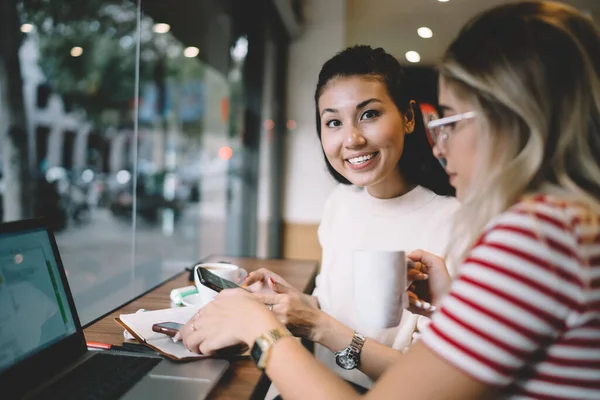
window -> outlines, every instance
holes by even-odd
[[[24,35],[22,43],[29,55],[21,59],[21,78],[18,70],[8,71],[8,79],[24,79],[24,88],[33,87],[32,93],[24,89],[25,103],[37,105],[27,116],[34,132],[28,138],[31,151],[39,201],[33,208],[36,215],[50,215],[82,323],[87,323],[209,254],[254,255],[256,250],[260,149],[264,117],[282,120],[273,111],[263,111],[263,96],[271,103],[281,101],[282,91],[263,88],[267,64],[277,80],[286,68],[265,52],[272,38],[279,38],[277,54],[285,54],[286,40],[270,0],[179,0],[176,8],[166,1],[142,0],[139,27],[137,3],[127,0],[83,3],[61,0],[30,9],[18,8],[20,20],[35,27]],[[4,215],[4,219],[24,218],[30,215]],[[21,31],[6,40],[21,40]],[[138,38],[140,59],[135,59]],[[278,170],[267,163],[260,168]]]

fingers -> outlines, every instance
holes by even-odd
[[[265,304],[270,304],[274,306],[280,303],[281,301],[282,296],[278,294],[254,294],[255,297],[260,301]]]
[[[431,258],[432,254],[419,249],[412,252],[407,255],[407,258],[412,261],[412,265],[414,266],[414,269],[416,269],[422,273],[428,273],[428,267],[431,262]]]
[[[421,272],[424,268],[423,264],[419,262],[412,262],[413,267],[407,270],[407,279],[410,281],[417,281],[426,280],[429,278],[428,274]]]
[[[268,284],[271,289],[275,292],[280,294],[289,293],[292,289],[280,283],[275,281],[272,277],[268,277]]]
[[[429,279],[429,275],[425,273],[421,272],[423,268],[423,264],[420,262],[416,262],[409,259],[407,262],[407,282],[408,286],[407,291],[415,291],[416,289],[413,283],[419,281],[424,281]]]
[[[435,267],[445,266],[444,260],[441,258],[431,253],[419,249],[412,252],[406,256],[416,264],[421,263],[422,265],[420,269],[422,273],[428,274],[430,268]]]
[[[202,354],[200,350],[200,345],[204,340],[202,335],[200,331],[201,327],[199,320],[190,320],[181,330],[184,347],[190,351],[198,354]]]
[[[232,296],[251,296],[251,295],[247,293],[247,291],[240,288],[233,288],[231,289],[225,289],[218,293],[215,297],[215,299],[219,299],[226,298]]]
[[[408,258],[408,254],[407,256],[407,260],[406,261],[408,270],[414,269],[420,271],[421,271],[422,267],[423,267],[422,263],[421,263],[417,261],[413,261],[412,259]]]
[[[266,269],[262,268],[255,271],[250,272],[245,279],[243,283],[243,287],[251,285],[254,283],[258,282],[262,282],[266,281],[267,278],[268,280],[268,272],[270,272]]]
[[[264,285],[262,282],[256,283],[258,282],[256,282],[249,284],[247,282],[243,282],[240,286],[244,289],[251,293],[258,293],[263,289]]]
[[[408,296],[410,305],[411,304],[415,303],[414,302],[419,300],[418,296],[416,294],[409,290],[410,291],[407,291]]]
[[[282,304],[277,304],[273,305],[272,310],[271,310],[278,320],[285,325],[287,325],[289,321],[288,311],[289,311],[287,306]]]
[[[249,291],[254,293],[259,292],[263,289],[261,285],[255,285],[253,284],[261,283],[265,284],[272,290],[278,293],[288,293],[288,287],[287,285],[280,276],[264,268],[262,268],[248,274],[241,286]]]
[[[422,311],[432,312],[436,311],[436,307],[430,303],[419,298],[417,295],[410,291],[406,292],[408,293],[409,304],[414,307]]]
[[[407,254],[407,258],[415,262],[420,262],[430,254],[431,253],[429,253],[423,250],[419,249],[411,252]]]

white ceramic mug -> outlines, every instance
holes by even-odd
[[[397,326],[400,322],[402,315],[407,283],[407,266],[405,252],[401,251],[366,250],[355,251],[353,260],[354,276],[354,291],[357,313],[361,326],[376,329],[382,329]]]
[[[204,305],[213,300],[213,299],[217,294],[217,292],[201,284],[196,270],[200,267],[208,269],[211,273],[235,283],[240,284],[245,279],[248,274],[246,270],[236,265],[225,263],[201,263],[194,266],[194,281],[203,304]]]

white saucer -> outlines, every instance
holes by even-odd
[[[189,295],[182,298],[182,304],[189,307],[199,307],[203,306],[203,303],[198,292],[193,294]]]

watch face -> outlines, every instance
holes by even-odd
[[[337,355],[336,358],[336,363],[342,368],[348,370],[354,369],[355,368],[357,364],[355,359],[348,352],[344,351],[343,352]]]
[[[258,343],[256,341],[252,348],[250,354],[255,363],[258,365],[259,362],[263,352],[262,349]]]

